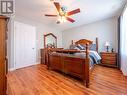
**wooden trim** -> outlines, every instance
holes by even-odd
[[[47,36],[52,35],[56,40],[56,49],[57,47],[57,38],[53,33],[49,33],[45,35],[44,36],[44,48],[46,48],[46,38]]]
[[[49,71],[50,65],[50,56],[51,50],[49,48],[47,53],[48,57],[47,55],[48,59],[47,68]]]
[[[82,39],[80,40],[75,42],[75,44],[84,44],[82,45],[91,44],[94,42],[86,39]]]
[[[0,14],[0,19],[9,19],[9,17],[1,15]]]
[[[78,53],[83,51],[77,50],[73,49],[75,50],[69,49],[59,49],[57,50],[56,51],[56,52],[63,53]]]
[[[90,63],[89,58],[89,43],[87,43],[86,46],[86,53],[85,64],[84,62],[85,66],[85,80],[84,80],[87,88],[88,86],[89,88],[89,61]]]
[[[53,33],[49,33],[43,36],[47,36],[51,35],[57,39],[57,38]]]

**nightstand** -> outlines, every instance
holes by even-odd
[[[101,54],[101,59],[102,57],[101,61],[101,65],[112,67],[117,67],[117,53],[107,52],[103,52],[99,53]]]

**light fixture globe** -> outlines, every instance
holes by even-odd
[[[109,51],[110,43],[107,41],[106,40],[105,44],[107,51],[108,53]]]

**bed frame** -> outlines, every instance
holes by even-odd
[[[53,52],[56,50],[54,49],[48,49],[48,63],[47,65],[48,69],[57,70],[63,72],[63,73],[75,76],[83,80],[83,81],[87,88],[88,87],[89,87],[90,78],[89,76],[91,71],[89,67],[89,61],[90,63],[89,54],[89,45],[93,43],[94,42],[86,39],[82,39],[80,40],[75,42],[75,44],[82,44],[84,45],[85,43],[86,47],[86,51],[83,51],[86,53],[86,57],[85,59],[77,58],[70,57],[66,56],[63,56],[62,53],[57,55],[52,55],[52,51]],[[96,38],[96,49],[98,53],[98,38]],[[67,50],[70,51],[71,53],[71,50]],[[78,50],[77,52],[79,52]]]

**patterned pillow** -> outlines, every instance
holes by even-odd
[[[74,45],[70,45],[70,49],[73,49],[77,46]]]
[[[83,50],[84,50],[84,46],[83,46],[79,44],[80,45],[70,45],[70,49]]]
[[[76,47],[73,49],[79,50],[81,50],[77,47]]]
[[[96,51],[96,44],[91,44],[90,46],[90,50]]]
[[[84,45],[79,44],[77,45],[70,45],[70,49],[83,50],[87,49],[86,48],[86,46]],[[91,44],[89,47],[90,50],[96,51],[96,44]]]
[[[84,50],[85,49],[83,45],[78,44],[77,46],[80,50]]]

